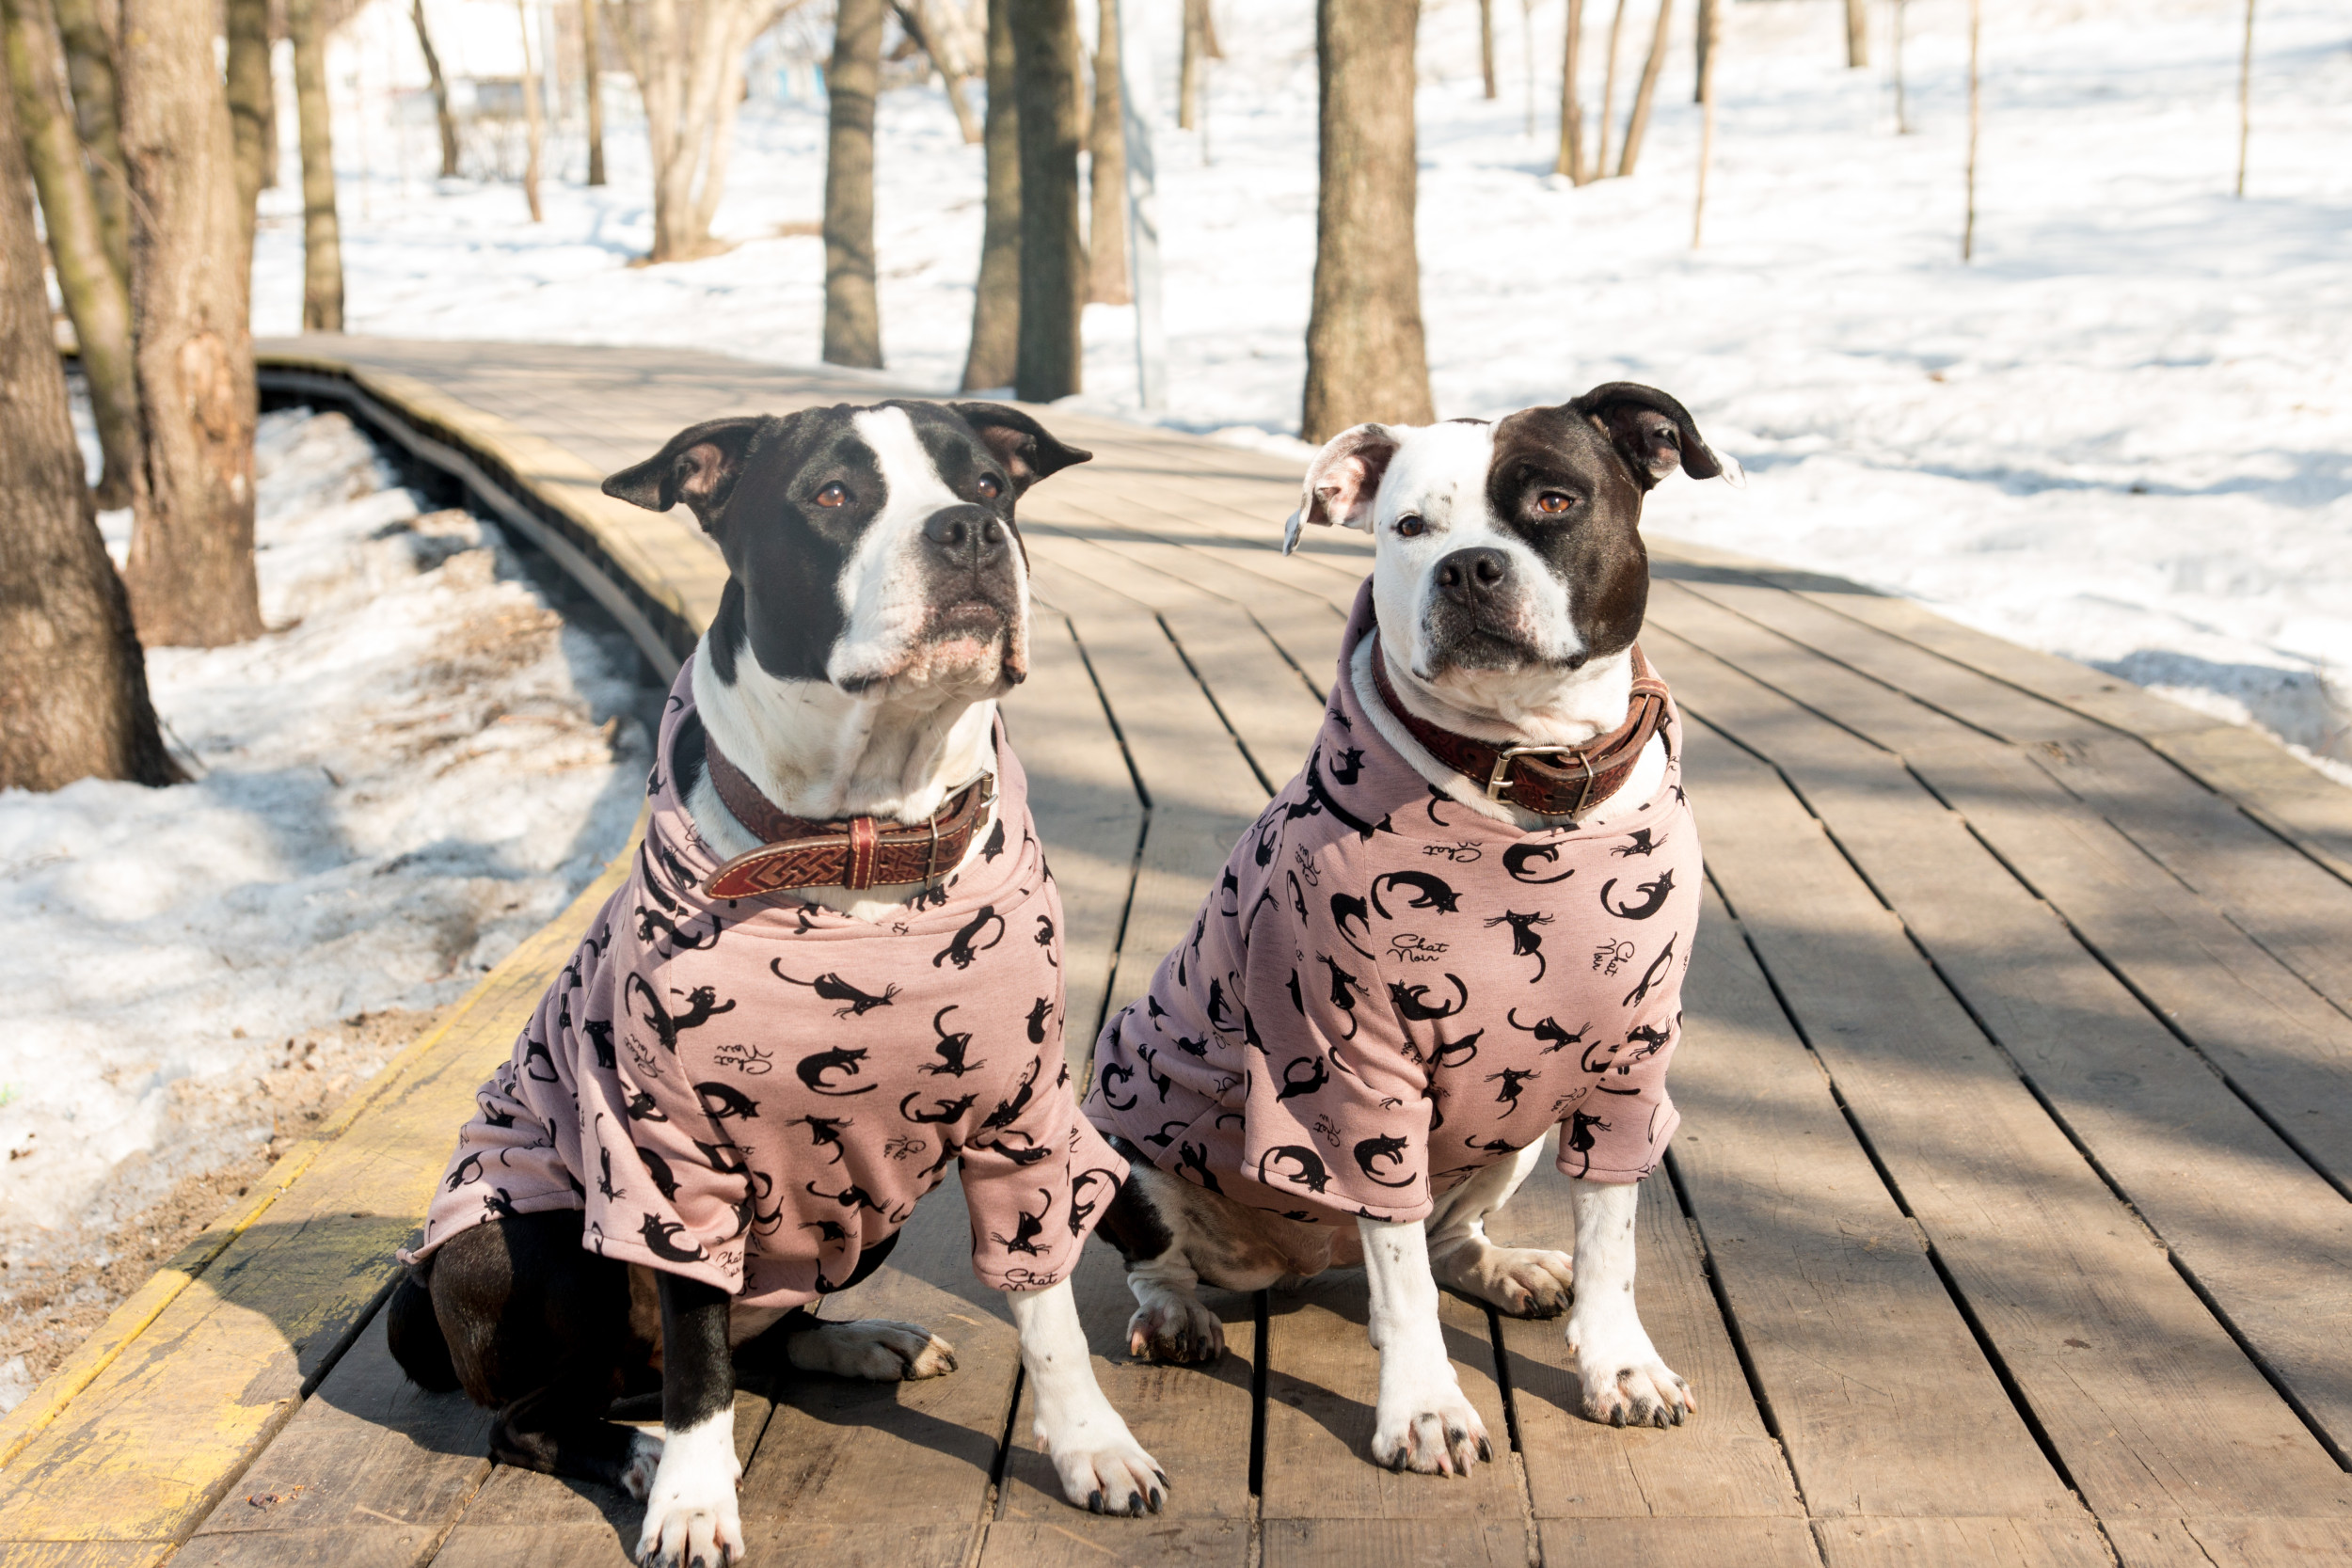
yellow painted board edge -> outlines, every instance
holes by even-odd
[[[586,922],[628,876],[644,819],[642,816],[627,846],[552,922],[521,942],[454,1005],[441,1021],[396,1056],[360,1093],[352,1096],[316,1130],[291,1147],[239,1206],[206,1228],[119,1307],[57,1370],[0,1423],[0,1471],[4,1469],[137,1338],[220,1253],[254,1224],[367,1109],[410,1078],[443,1041],[523,966],[547,963],[541,940],[548,929]]]

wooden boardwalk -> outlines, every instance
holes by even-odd
[[[1165,1517],[1104,1521],[1067,1509],[1030,1445],[1010,1323],[969,1272],[960,1204],[946,1194],[921,1208],[891,1266],[832,1310],[925,1321],[958,1344],[961,1372],[904,1387],[811,1382],[752,1390],[739,1405],[745,1516],[757,1563],[1014,1565],[2052,1564],[2182,1568],[2352,1562],[2352,798],[2260,737],[1847,584],[1659,543],[1646,648],[1691,715],[1690,772],[1711,878],[1674,1087],[1685,1124],[1644,1206],[1640,1295],[1651,1333],[1702,1401],[1684,1430],[1620,1432],[1579,1420],[1559,1324],[1515,1323],[1449,1299],[1445,1321],[1466,1387],[1509,1447],[1469,1481],[1391,1476],[1365,1460],[1376,1379],[1358,1274],[1223,1305],[1232,1354],[1207,1371],[1100,1361],[1105,1389],[1176,1483]],[[638,1512],[614,1495],[489,1465],[480,1412],[405,1385],[372,1317],[470,1098],[605,890],[599,883],[135,1299],[0,1432],[0,1562],[29,1565],[621,1563]],[[1098,459],[1041,487],[1022,508],[1041,609],[1035,676],[1006,705],[1068,905],[1073,1058],[1179,937],[1229,846],[1306,752],[1368,547],[1350,534],[1276,553],[1295,467],[1165,433],[1049,415]],[[318,341],[265,346],[281,395],[338,394],[463,477],[564,561],[606,574],[605,594],[656,657],[674,659],[714,604],[721,568],[691,525],[604,501],[595,483],[696,419],[883,394],[882,383],[660,352]],[[1119,1348],[1130,1304],[1108,1249],[1092,1247],[1078,1290],[1097,1351]],[[1565,1184],[1547,1170],[1506,1213],[1511,1239],[1568,1243]]]

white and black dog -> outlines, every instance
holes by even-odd
[[[719,545],[730,573],[720,607],[673,699],[655,777],[656,815],[637,866],[483,1096],[388,1319],[393,1353],[419,1384],[465,1391],[498,1413],[491,1448],[500,1461],[623,1486],[647,1502],[640,1560],[719,1564],[742,1555],[732,1409],[737,1351],[756,1337],[770,1364],[897,1381],[951,1372],[953,1352],[922,1327],[882,1322],[819,1323],[798,1305],[857,1283],[882,1261],[917,1196],[961,1156],[968,1202],[989,1160],[1001,1190],[1058,1189],[1061,1214],[1009,1213],[992,1244],[1037,1402],[1037,1427],[1073,1503],[1108,1513],[1157,1512],[1167,1481],[1098,1389],[1066,1275],[1045,1288],[1047,1250],[1075,1251],[1117,1174],[1052,1071],[1059,1069],[1057,938],[1041,856],[1003,778],[994,701],[1025,673],[1029,623],[1027,571],[1013,504],[1031,483],[1088,456],[1001,404],[895,403],[700,423],[606,483],[608,493],[657,511],[684,500]],[[803,841],[749,825],[743,814],[837,833],[850,874],[778,883],[792,898],[707,896],[730,868]],[[1013,941],[998,904],[942,939],[956,886],[991,888],[1024,865],[1024,924]],[[666,1445],[608,1419],[612,1401],[659,1380]],[[757,986],[675,983],[729,945],[756,947]],[[923,832],[892,829],[957,820],[953,853],[912,860]],[[993,1009],[966,969],[1020,985],[1021,1006]],[[823,1008],[799,1039],[761,1036],[796,1006]],[[597,965],[624,950],[653,970],[597,978]],[[758,1290],[762,1238],[788,1259]],[[1105,1157],[1072,1180],[1082,1143]]]
[[[1211,1360],[1222,1352],[1222,1328],[1195,1288],[1250,1290],[1360,1260],[1369,1272],[1371,1337],[1382,1362],[1372,1454],[1391,1467],[1460,1474],[1491,1449],[1445,1353],[1437,1309],[1439,1283],[1518,1316],[1567,1315],[1586,1416],[1618,1424],[1679,1424],[1696,1402],[1642,1328],[1632,1293],[1637,1182],[1661,1156],[1675,1116],[1662,1089],[1701,881],[1669,699],[1636,651],[1649,578],[1638,527],[1645,493],[1677,467],[1702,479],[1727,471],[1677,401],[1622,382],[1500,420],[1347,429],[1314,457],[1284,547],[1295,547],[1302,524],[1338,524],[1372,533],[1376,550],[1315,752],[1236,849],[1187,941],[1162,964],[1149,993],[1105,1026],[1085,1110],[1134,1167],[1102,1230],[1122,1253],[1136,1303],[1130,1348],[1167,1361]],[[1575,1252],[1496,1246],[1484,1227],[1533,1170],[1556,1125],[1574,1198]]]

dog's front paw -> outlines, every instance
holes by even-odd
[[[1163,1291],[1133,1315],[1129,1327],[1129,1354],[1139,1359],[1176,1364],[1215,1362],[1224,1354],[1225,1342],[1221,1320],[1194,1295]]]
[[[1448,1286],[1489,1303],[1507,1315],[1533,1319],[1553,1319],[1567,1310],[1573,1296],[1574,1264],[1569,1253],[1550,1249],[1497,1247],[1489,1245],[1471,1253],[1467,1250],[1436,1268],[1438,1277]]]
[[[741,1470],[734,1448],[734,1419],[732,1408],[696,1426],[667,1435],[646,1499],[644,1521],[635,1557],[642,1568],[723,1568],[742,1559],[745,1551],[736,1485]]]
[[[1687,1381],[1662,1362],[1645,1333],[1638,1327],[1581,1333],[1573,1316],[1568,1328],[1568,1348],[1577,1360],[1584,1415],[1588,1419],[1616,1426],[1679,1426],[1697,1406]]]
[[[1491,1459],[1492,1448],[1480,1416],[1451,1377],[1442,1385],[1392,1395],[1385,1386],[1376,1408],[1373,1455],[1376,1462],[1391,1470],[1468,1477],[1476,1462]]]
[[[787,1344],[787,1356],[796,1369],[871,1381],[917,1381],[952,1373],[958,1365],[952,1346],[918,1325],[884,1320],[859,1320],[827,1324],[792,1335]]]
[[[1050,1452],[1067,1500],[1096,1513],[1136,1515],[1162,1511],[1168,1483],[1167,1477],[1155,1460],[1128,1435],[1123,1429],[1097,1447]]]

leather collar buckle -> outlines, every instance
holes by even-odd
[[[1536,755],[1572,758],[1582,766],[1585,779],[1577,803],[1566,816],[1581,817],[1589,803],[1596,777],[1591,752],[1587,747],[1562,745],[1517,745],[1501,748],[1485,788],[1487,799],[1502,802],[1504,791],[1513,787],[1513,782],[1507,776],[1515,760],[1522,756]]]

